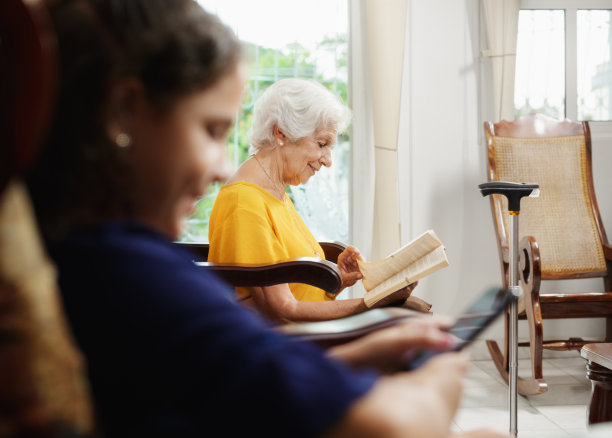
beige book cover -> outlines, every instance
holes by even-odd
[[[370,307],[388,295],[444,267],[449,265],[444,246],[432,230],[427,230],[407,244],[383,259],[375,262],[369,262],[357,261],[363,276],[362,282],[367,292],[364,297],[366,305]]]

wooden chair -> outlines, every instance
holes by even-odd
[[[318,287],[330,293],[337,293],[341,287],[341,276],[336,264],[338,256],[347,247],[339,242],[320,242],[326,256],[325,260],[307,257],[294,259],[268,265],[247,266],[213,263],[207,261],[209,247],[207,243],[196,243],[176,242],[180,247],[190,250],[194,255],[194,262],[201,267],[212,271],[223,278],[227,283],[235,287],[267,286],[284,283],[303,283]],[[369,310],[360,314],[328,321],[286,324],[278,326],[277,330],[286,335],[315,342],[326,347],[343,343],[355,339],[373,331],[395,324],[404,319],[415,316],[419,311],[401,307],[388,307]]]
[[[0,234],[0,435],[4,438],[29,437],[53,438],[58,437],[92,437],[94,432],[93,411],[84,369],[84,360],[75,346],[65,320],[56,286],[54,267],[47,258],[40,239],[27,192],[19,177],[34,157],[40,140],[50,120],[56,83],[55,49],[52,31],[48,28],[48,17],[42,1],[2,0],[0,4],[0,95]]]
[[[529,115],[512,122],[484,123],[488,155],[488,179],[540,184],[540,197],[523,199],[520,212],[519,277],[524,296],[519,302],[519,319],[527,320],[529,328],[529,342],[518,345],[530,347],[532,375],[529,379],[519,378],[518,389],[521,394],[540,394],[548,389],[542,373],[542,349],[563,350],[579,350],[587,342],[579,338],[544,340],[543,319],[605,317],[606,321],[605,340],[609,341],[612,334],[612,252],[601,219],[594,191],[591,163],[591,142],[588,122],[558,121],[542,115]],[[508,234],[510,223],[506,198],[499,195],[492,195],[491,206],[498,244],[503,284],[507,287],[509,279]],[[540,293],[541,281],[602,277],[604,292],[585,291],[573,293]],[[503,353],[495,341],[487,341],[489,350],[500,374],[508,381],[508,315],[506,315],[506,329]]]

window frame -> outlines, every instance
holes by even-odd
[[[577,85],[577,68],[568,68],[577,65],[577,10],[593,9],[612,10],[612,3],[608,0],[521,0],[520,5],[520,9],[550,9],[565,10],[565,117],[571,120],[578,120]],[[589,125],[593,134],[599,136],[612,137],[612,121],[589,121]]]

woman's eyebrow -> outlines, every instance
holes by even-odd
[[[335,137],[336,136],[329,132],[321,132],[318,137],[320,140],[324,140],[327,142],[328,142],[332,141]]]

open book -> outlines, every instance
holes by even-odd
[[[448,265],[445,248],[432,230],[428,230],[384,259],[374,262],[357,261],[363,276],[362,282],[367,292],[364,297],[365,304],[370,307],[390,294]]]

